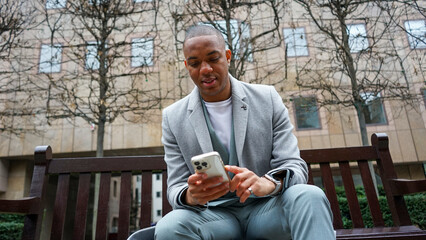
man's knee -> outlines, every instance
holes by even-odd
[[[187,215],[189,211],[181,210],[173,210],[162,218],[157,224],[155,228],[155,239],[176,239],[175,237],[178,235],[188,231],[190,216]]]
[[[298,184],[289,188],[284,192],[283,196],[283,200],[288,202],[288,201],[296,203],[305,204],[323,202],[328,204],[328,200],[323,190],[318,187],[313,185],[303,184]]]

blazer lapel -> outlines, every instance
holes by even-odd
[[[188,118],[193,128],[197,138],[199,144],[203,153],[205,153],[213,151],[212,143],[209,134],[208,129],[201,104],[201,98],[196,87],[191,93],[188,105]]]
[[[248,120],[249,106],[245,101],[246,100],[246,96],[240,85],[239,81],[230,76],[232,87],[232,96],[233,112],[234,128],[235,144],[239,165],[242,166],[241,164],[243,150],[243,146],[244,146],[247,129]]]

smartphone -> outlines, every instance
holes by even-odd
[[[206,173],[208,177],[209,178],[218,176],[222,176],[223,180],[223,182],[229,182],[230,180],[229,176],[226,171],[222,160],[219,154],[220,153],[213,151],[215,152],[211,152],[195,156],[191,158],[191,162],[195,172],[200,173]]]

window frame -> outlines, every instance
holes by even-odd
[[[418,38],[422,39],[422,35],[420,34],[418,37],[417,35],[412,33],[411,31],[412,29],[407,28],[407,23],[410,24],[410,22],[419,22],[423,21],[425,25],[424,24],[424,29],[421,29],[418,31],[420,32],[423,30],[426,35],[426,20],[416,19],[412,19],[414,20],[408,20],[404,21],[404,28],[406,33],[408,44],[410,48],[411,49],[422,50],[426,49],[426,43],[424,43],[423,45],[422,41],[418,40],[416,41],[418,41],[416,45],[414,45],[416,39]],[[423,41],[425,41],[426,42],[426,36],[425,36]],[[419,44],[421,44],[421,47],[418,47]]]
[[[362,111],[364,111],[364,108],[365,107],[369,107],[364,103],[368,100],[365,97],[365,95],[369,93],[371,94],[376,98],[371,101],[373,101],[377,98],[379,98],[380,102],[380,104],[383,116],[384,122],[374,123],[367,123],[367,119],[364,112],[364,116],[366,126],[386,125],[388,125],[388,120],[384,103],[382,100],[380,91],[377,95],[374,96],[374,93],[372,92],[363,92],[365,93],[360,93],[361,98],[364,100],[363,108]],[[369,109],[368,112],[370,113]]]
[[[286,53],[288,58],[289,57],[293,58],[300,57],[306,57],[310,55],[309,50],[307,36],[305,27],[286,27],[282,29],[284,38],[283,40],[284,46],[284,50]],[[295,39],[296,34],[300,34],[295,32],[295,30],[302,30],[304,38],[303,37],[304,43],[305,44],[300,47],[296,47],[299,45],[294,43],[296,43]],[[288,37],[289,39],[293,39],[291,43],[293,46],[292,48],[288,47],[289,42],[285,40],[287,39],[286,35],[286,30],[292,30],[291,36]],[[289,51],[286,52],[286,49],[292,49],[293,52],[294,50],[294,55],[289,55]],[[306,51],[306,54],[305,52],[301,53],[297,53],[300,51]],[[303,49],[301,50],[296,50],[298,49]]]
[[[99,56],[97,53],[97,51],[99,44],[97,41],[88,41],[87,43],[86,41],[86,46],[85,61],[84,65],[85,70],[90,71],[94,71],[99,70],[100,66]],[[94,53],[90,50],[89,51],[89,47],[93,47],[95,51],[94,54],[90,54],[90,53]],[[90,65],[88,64],[89,60],[90,59],[92,59],[89,61],[93,64]],[[108,62],[104,63],[107,64],[107,63]],[[94,67],[95,65],[96,67],[96,68]],[[107,48],[107,43],[106,46]]]
[[[67,0],[46,0],[45,5],[45,7],[47,10],[62,9],[67,7]]]
[[[130,48],[130,54],[131,52],[130,60],[130,64],[131,68],[150,67],[154,66],[155,63],[154,60],[155,49],[154,38],[150,37],[137,37],[131,39]],[[134,52],[135,48],[135,44],[143,44],[151,42],[150,56],[150,60],[149,62],[145,61],[145,59],[142,53],[142,56],[135,56]],[[142,64],[135,65],[135,59],[139,59],[140,57],[144,61],[138,60],[139,63],[142,62]],[[144,40],[144,42],[141,42],[135,43],[136,40]],[[142,49],[138,51],[144,51],[145,53],[146,49]]]
[[[226,34],[223,33],[222,29],[226,30],[226,20],[213,20],[214,24],[210,22],[200,22],[199,24],[211,26],[215,28],[222,33],[223,38],[224,36],[225,43],[227,47],[232,46],[233,50],[234,50],[233,55],[235,59],[240,59],[242,42],[246,39],[251,39],[251,31],[250,25],[244,22],[237,19],[231,19],[230,22],[231,27],[232,43],[229,45]],[[248,63],[253,61],[253,53],[250,53],[247,59]],[[250,42],[247,47],[249,51],[253,48]],[[214,25],[220,26],[218,30]],[[241,29],[241,34],[239,33]]]
[[[52,44],[41,44],[39,54],[39,60],[38,73],[41,74],[49,74],[60,73],[62,70],[62,61],[63,47],[61,43],[56,43]],[[53,48],[59,49],[58,51],[60,52],[58,61],[55,61],[52,51]],[[50,49],[50,60],[44,59],[44,54],[47,54],[43,51],[49,51]],[[46,50],[42,50],[46,48],[43,47],[48,47],[50,48]],[[49,68],[50,70],[49,71],[43,70]],[[53,70],[51,69],[55,69],[58,68],[58,70]],[[55,53],[55,57],[56,55],[58,53]],[[51,66],[46,66],[49,65]]]
[[[367,29],[365,24],[361,23],[355,23],[353,24],[347,24],[347,28],[348,40],[351,54],[352,53],[358,53],[366,51],[370,46],[370,44],[368,38],[368,34]],[[361,40],[360,40],[356,38],[360,38],[359,35],[358,35],[354,36],[351,32],[352,27],[356,27],[354,26],[362,26],[362,28],[365,32],[361,34],[365,34],[366,35],[361,35]],[[358,46],[354,49],[353,46],[355,43],[357,46],[359,42],[362,42],[363,46],[360,47]],[[361,33],[358,32],[358,34],[360,34]]]
[[[297,131],[314,130],[320,130],[322,129],[322,125],[321,120],[320,113],[318,105],[317,97],[314,95],[307,95],[305,96],[300,96],[293,98],[292,98],[294,113],[295,122],[295,126]],[[296,101],[300,99],[309,99],[307,98],[312,99],[315,101],[316,113],[316,115],[318,123],[318,127],[301,127],[299,126],[298,115],[298,110]]]

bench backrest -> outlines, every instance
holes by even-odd
[[[162,215],[168,213],[171,209],[166,196],[166,181],[167,177],[166,165],[162,156],[115,157],[93,158],[66,158],[58,159],[52,158],[52,152],[49,146],[36,147],[34,173],[29,197],[38,197],[42,199],[43,209],[49,206],[48,182],[56,186],[56,194],[52,195],[54,199],[51,218],[48,223],[44,223],[42,227],[51,229],[50,239],[61,239],[65,236],[69,236],[69,232],[64,232],[64,226],[70,227],[68,223],[72,226],[72,239],[84,239],[88,217],[91,177],[93,183],[94,173],[99,173],[100,177],[97,218],[96,231],[96,239],[107,239],[107,230],[108,205],[110,194],[110,182],[112,176],[121,178],[117,239],[126,239],[129,234],[131,203],[131,195],[132,176],[141,174],[141,208],[139,228],[149,227],[151,223],[152,191],[152,174],[161,172],[163,176],[162,190],[163,208]],[[301,155],[311,168],[319,166],[326,194],[331,204],[334,220],[335,229],[343,229],[343,224],[334,184],[332,173],[333,164],[338,165],[348,201],[353,227],[362,228],[364,225],[351,171],[351,167],[356,163],[362,178],[374,226],[384,226],[384,222],[369,168],[368,161],[376,161],[395,225],[412,225],[402,196],[392,196],[387,179],[397,178],[389,152],[387,135],[376,134],[372,135],[372,146],[309,150],[302,150]],[[40,233],[43,212],[39,210],[39,214],[27,215],[25,222],[23,239],[37,239]],[[75,198],[69,198],[70,181],[78,181],[78,185]],[[313,185],[313,178],[310,170],[309,183]]]
[[[56,193],[53,200],[52,218],[44,216],[43,228],[50,229],[50,239],[62,239],[72,234],[72,239],[84,239],[86,232],[86,223],[92,219],[88,219],[89,197],[94,191],[90,186],[97,174],[99,181],[98,208],[96,226],[92,227],[96,229],[96,239],[108,239],[108,229],[107,224],[111,184],[111,178],[120,178],[119,210],[117,234],[109,235],[119,239],[127,239],[129,234],[132,188],[132,177],[138,174],[141,178],[141,195],[139,228],[151,226],[152,175],[159,173],[163,175],[162,179],[167,179],[166,165],[162,156],[142,156],[90,158],[64,158],[58,159],[52,158],[52,149],[48,146],[36,147],[35,158],[35,165],[33,179],[31,184],[30,197],[39,197],[44,200],[42,208],[49,208],[51,203],[49,196],[52,189],[47,189],[50,184],[56,186]],[[25,217],[24,232],[27,236],[23,236],[24,239],[38,239],[42,222],[42,214]],[[162,194],[162,215],[168,213],[171,209],[164,190]],[[70,192],[70,188],[75,188],[70,182],[78,182],[76,190]],[[161,188],[166,189],[166,180]],[[74,194],[75,198],[68,195]]]
[[[380,227],[385,226],[382,210],[380,208],[378,197],[369,166],[369,161],[376,163],[386,196],[388,205],[392,215],[392,219],[395,226],[411,225],[411,221],[406,206],[403,196],[393,196],[389,180],[397,178],[389,150],[388,138],[386,134],[373,134],[371,138],[372,146],[352,147],[326,149],[306,150],[301,150],[301,157],[308,163],[309,169],[309,178],[308,183],[313,185],[313,180],[311,168],[319,165],[323,184],[328,199],[330,203],[333,214],[333,224],[335,229],[343,229],[343,223],[332,174],[331,168],[338,165],[348,203],[351,221],[354,228],[363,228],[364,224],[352,174],[353,168],[357,167],[360,173],[373,223],[374,227]]]

